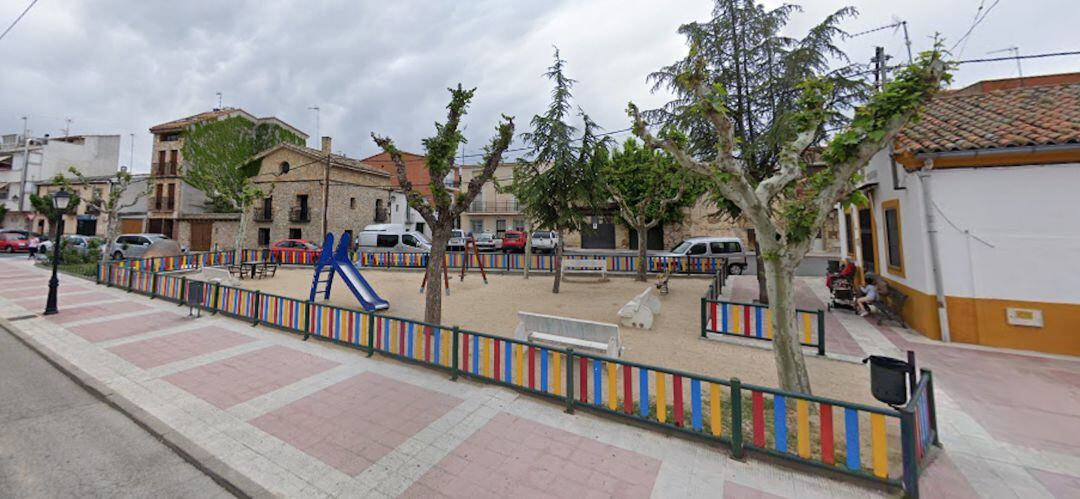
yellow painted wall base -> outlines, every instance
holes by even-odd
[[[957,342],[1004,348],[1030,350],[1056,354],[1080,355],[1080,304],[1071,304],[946,296],[946,303],[949,313],[949,328],[952,342]],[[907,326],[932,339],[942,339],[934,295],[923,293],[889,280],[889,285],[909,296],[903,314]],[[1007,323],[1006,309],[1011,307],[1042,310],[1044,327],[1032,327],[1011,325]]]

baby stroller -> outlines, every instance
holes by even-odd
[[[829,310],[836,308],[842,308],[851,310],[855,310],[855,295],[851,278],[844,276],[834,275],[831,280],[830,287],[831,300],[827,306]]]

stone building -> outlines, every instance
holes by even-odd
[[[83,200],[77,207],[75,213],[65,215],[62,225],[64,234],[74,234],[105,237],[107,230],[109,213],[98,210],[87,201],[95,198],[108,199],[117,181],[116,175],[85,177],[90,186],[74,183],[69,188],[73,196],[77,196]],[[129,206],[118,213],[121,223],[117,228],[122,233],[126,224],[136,223],[140,227],[146,215],[147,201],[145,195],[148,179],[148,175],[134,175],[130,184],[120,197],[119,202],[120,206]],[[35,212],[32,223],[33,231],[44,234],[52,233],[52,221]],[[51,182],[37,183],[37,195],[44,196],[60,190],[61,186]]]
[[[369,224],[389,222],[390,195],[393,190],[390,174],[383,170],[369,166],[358,160],[331,153],[331,138],[322,137],[322,150],[289,144],[282,144],[263,152],[253,159],[260,161],[259,174],[252,180],[267,196],[253,207],[244,238],[244,247],[265,247],[281,239],[305,239],[321,244],[325,229],[339,237],[344,232],[357,233]],[[325,183],[328,159],[330,164],[329,187]],[[324,214],[324,195],[328,188],[329,192],[327,207]]]
[[[205,121],[241,117],[257,124],[275,124],[307,140],[307,134],[275,117],[258,118],[242,109],[225,107],[152,126],[149,131],[154,135],[150,179],[152,192],[148,203],[149,215],[144,226],[136,230],[164,234],[195,251],[203,251],[211,249],[213,245],[232,246],[233,240],[217,238],[221,230],[214,227],[217,222],[226,223],[238,217],[228,214],[208,214],[204,205],[206,198],[202,192],[187,184],[182,179],[184,135],[189,127]],[[133,225],[124,229],[136,232]]]

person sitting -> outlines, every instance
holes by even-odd
[[[856,267],[852,258],[849,256],[844,258],[844,265],[839,272],[826,274],[826,287],[831,290],[833,281],[837,277],[850,279],[855,274]]]
[[[879,296],[878,285],[877,287],[878,278],[872,273],[866,273],[866,284],[860,290],[862,296],[856,299],[855,304],[856,310],[862,318],[870,314],[869,305],[877,301]]]

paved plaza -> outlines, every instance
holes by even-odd
[[[508,389],[463,380],[449,381],[446,374],[319,341],[302,342],[297,336],[219,316],[188,317],[187,308],[63,275],[59,314],[46,318],[39,316],[48,274],[22,260],[0,260],[0,323],[51,356],[55,356],[154,420],[148,426],[197,448],[192,454],[226,476],[244,477],[237,485],[250,494],[304,497],[886,497],[896,492],[755,459],[732,461],[727,450],[585,413],[565,414],[561,407]],[[916,350],[921,366],[934,369],[943,448],[921,481],[923,497],[1080,497],[1080,434],[1070,429],[1080,428],[1080,363],[1078,359],[941,344],[840,311],[826,318],[831,352],[854,359],[871,353],[900,356],[903,350]],[[804,280],[799,287],[800,306],[819,308],[827,293],[817,280]],[[734,277],[728,295],[736,300],[753,297],[753,277]]]

